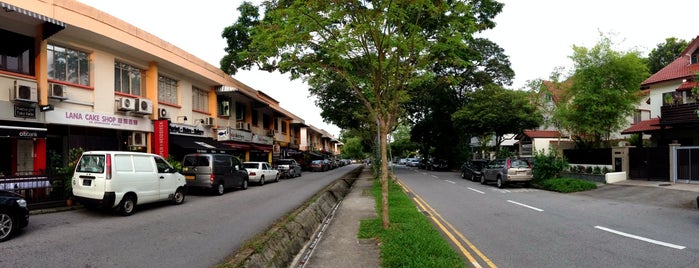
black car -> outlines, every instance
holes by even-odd
[[[27,226],[28,224],[29,211],[27,207],[27,203],[21,195],[11,192],[0,190],[0,242],[6,241],[16,234],[18,230]]]
[[[489,161],[485,159],[475,159],[473,160],[469,160],[463,163],[461,167],[461,177],[470,179],[472,181],[478,181],[483,174],[482,172],[483,168],[487,165]]]
[[[428,170],[436,171],[441,170],[447,170],[448,168],[448,163],[446,160],[432,157],[427,160],[425,164],[425,169]]]

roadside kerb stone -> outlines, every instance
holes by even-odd
[[[361,172],[364,167],[360,166],[344,175],[330,184],[294,211],[280,219],[267,230],[262,232],[242,245],[237,251],[233,253],[231,258],[221,265],[225,267],[287,267],[309,239],[338,202],[348,193],[350,188]]]

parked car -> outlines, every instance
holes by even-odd
[[[425,162],[425,169],[435,171],[448,169],[448,163],[446,160],[432,157],[432,158],[427,159]]]
[[[265,162],[244,162],[243,165],[248,173],[249,177],[249,181],[254,182],[260,185],[264,185],[267,178],[275,182],[279,182],[279,171],[273,168],[269,163]]]
[[[489,162],[487,166],[483,170],[483,175],[481,178],[481,184],[487,184],[488,182],[495,181],[498,188],[504,188],[506,184],[515,182],[520,183],[524,183],[528,186],[533,179],[533,172],[532,167],[529,161],[525,159],[513,158],[505,158],[501,159],[496,159]]]
[[[205,153],[185,154],[182,163],[182,173],[186,179],[187,187],[208,189],[217,195],[223,195],[226,189],[233,188],[239,188],[244,190],[248,188],[249,178],[248,173],[240,160],[234,156],[226,154]]]
[[[418,167],[420,162],[420,159],[416,158],[408,158],[406,162],[406,166],[414,167]]]
[[[331,169],[331,163],[329,159],[325,159],[323,160],[322,161],[325,172],[326,171]]]
[[[399,158],[398,164],[401,165],[406,165],[407,161],[407,159],[405,158],[401,158],[400,160]]]
[[[18,231],[28,225],[29,212],[26,200],[20,195],[13,192],[0,190],[0,242],[8,240],[18,233]]]
[[[301,166],[293,159],[281,159],[274,161],[273,166],[275,169],[279,170],[281,176],[288,178],[292,178],[301,176],[302,174]]]
[[[136,205],[169,200],[175,204],[184,203],[186,186],[185,177],[181,174],[159,155],[146,153],[123,151],[88,151],[83,153],[78,161],[71,180],[73,195],[80,203],[88,207],[101,207],[107,209],[115,209],[125,216],[133,215]]]
[[[460,168],[461,172],[461,178],[467,178],[474,182],[479,180],[482,175],[483,168],[488,164],[489,160],[483,159],[476,159],[472,160],[469,160],[463,163]]]
[[[323,162],[323,160],[312,160],[310,165],[311,171],[325,171],[327,170]]]

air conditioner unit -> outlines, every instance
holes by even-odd
[[[146,145],[146,133],[142,132],[133,132],[129,137],[128,145],[134,147],[145,147]]]
[[[153,106],[151,100],[147,99],[143,99],[139,98],[136,102],[136,108],[135,112],[141,114],[152,114],[153,110]]]
[[[121,111],[134,111],[136,108],[136,100],[134,99],[123,97],[118,100],[118,110]]]
[[[202,124],[204,125],[211,126],[215,125],[215,119],[211,117],[207,117],[207,118],[202,119]]]
[[[37,87],[35,82],[31,82],[19,80],[15,80],[15,85],[13,91],[13,100],[18,101],[32,103],[37,103]]]
[[[242,121],[238,121],[237,123],[236,121],[236,129],[245,130],[250,130],[250,124]]]
[[[159,108],[158,111],[159,120],[160,119],[169,119],[170,117],[170,116],[167,110],[163,108]]]
[[[267,131],[267,135],[270,136],[274,136],[276,133],[277,132],[273,129],[271,129]]]
[[[51,98],[56,99],[60,99],[62,100],[67,99],[67,88],[66,86],[61,84],[49,83],[48,85],[49,89],[48,96]]]

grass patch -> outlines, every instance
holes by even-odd
[[[376,238],[381,241],[380,250],[382,267],[467,267],[460,256],[434,227],[428,218],[418,211],[411,199],[406,195],[398,185],[391,183],[389,190],[389,214],[391,225],[388,230],[382,230],[380,218],[363,220],[360,223],[359,238]],[[381,187],[379,181],[375,180],[372,193],[375,198],[378,215],[381,215],[380,201],[381,197]]]
[[[548,179],[540,182],[539,185],[540,188],[546,190],[559,192],[563,193],[567,193],[585,191],[590,190],[598,188],[595,183],[590,181],[577,179],[567,178],[555,178],[553,179]]]

